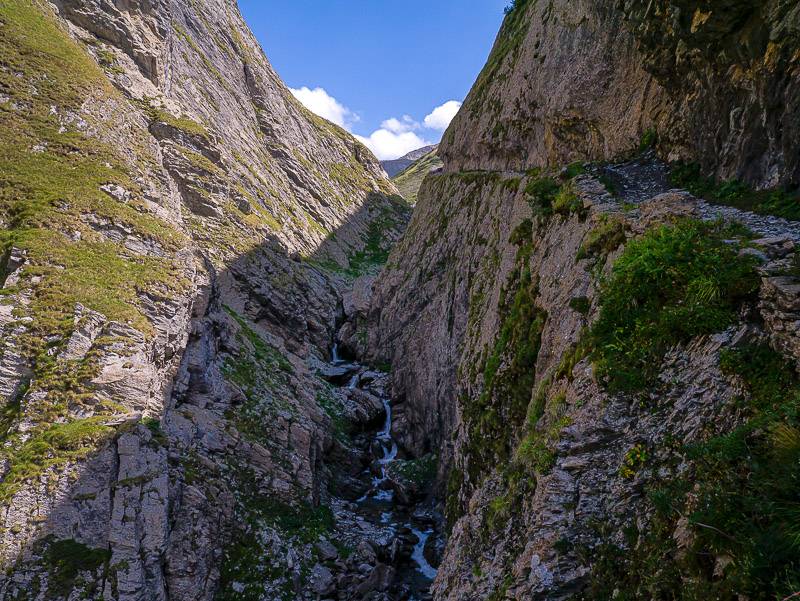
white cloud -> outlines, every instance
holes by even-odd
[[[443,131],[447,128],[463,104],[459,101],[451,100],[436,108],[428,115],[424,118],[424,123],[427,128]]]
[[[423,128],[438,132],[444,132],[463,103],[451,100],[436,108],[425,118],[422,124],[409,115],[404,115],[400,118],[392,117],[383,121],[378,129],[366,137],[358,135],[354,136],[371,150],[381,160],[392,160],[403,156],[412,151],[435,143],[425,139],[424,134],[416,133]],[[305,106],[314,113],[350,131],[355,123],[359,121],[359,116],[329,94],[324,88],[318,87],[313,89],[304,86],[298,89],[291,89],[292,94]],[[441,134],[432,134],[438,139]]]
[[[404,115],[401,121],[393,117],[382,122],[381,128],[385,129],[396,134],[400,134],[420,129],[420,124],[416,122],[413,118],[408,115]]]
[[[305,86],[298,89],[290,89],[291,93],[307,108],[316,114],[344,128],[349,130],[353,123],[359,121],[358,116],[345,106],[338,102],[334,97],[330,96],[324,88],[318,87],[313,90]]]
[[[359,140],[373,152],[379,160],[390,160],[399,158],[412,151],[431,144],[431,143],[421,138],[415,133],[411,131],[393,131],[388,127],[384,127],[374,132],[368,137],[356,136]],[[392,120],[388,120],[383,124],[385,126]]]

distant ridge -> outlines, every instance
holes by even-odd
[[[417,195],[424,179],[430,172],[443,167],[443,163],[439,158],[437,154],[438,146],[430,146],[430,151],[422,156],[398,174],[392,178],[400,193],[409,203],[415,204],[417,200]]]
[[[385,161],[381,161],[381,165],[390,178],[392,178],[399,174],[415,162],[431,152],[438,149],[438,145],[430,145],[410,152],[404,156],[398,159]]]

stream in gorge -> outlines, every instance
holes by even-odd
[[[388,387],[388,375],[372,371],[357,363],[339,357],[338,346],[334,345],[331,351],[331,364],[343,377],[339,386],[343,394],[366,393],[377,397],[383,405],[383,422],[379,430],[362,434],[361,446],[364,450],[363,462],[368,466],[356,477],[365,493],[348,505],[355,517],[355,524],[362,529],[372,533],[370,542],[378,549],[384,561],[390,566],[390,574],[381,587],[386,599],[401,601],[425,601],[431,598],[429,590],[437,571],[433,564],[438,565],[438,558],[441,552],[441,519],[429,490],[406,491],[396,469],[404,461],[402,452],[392,434],[393,420],[393,408]]]

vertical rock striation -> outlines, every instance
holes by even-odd
[[[12,0],[0,6],[0,220],[3,225],[0,312],[0,599],[236,599],[239,594],[310,598],[308,546],[331,527],[328,486],[333,469],[329,454],[340,448],[332,421],[342,410],[315,371],[327,354],[349,279],[376,266],[403,228],[409,212],[371,153],[346,132],[303,109],[278,78],[232,2],[62,0]]]

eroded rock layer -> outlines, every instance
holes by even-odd
[[[359,460],[336,430],[380,420],[381,403],[343,396],[316,375],[327,356],[348,280],[380,263],[407,220],[408,210],[370,152],[347,133],[303,109],[277,77],[232,2],[40,0],[11,0],[0,5],[0,218],[3,244],[0,319],[0,599],[111,599],[314,598],[309,575],[319,557],[313,545],[335,527],[329,492],[335,465],[358,469]]]

